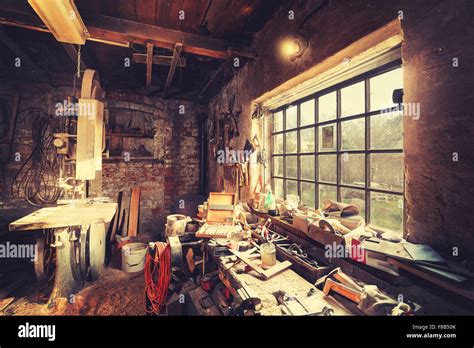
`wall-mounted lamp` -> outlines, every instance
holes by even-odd
[[[298,34],[291,38],[287,38],[282,41],[281,46],[281,51],[284,57],[288,59],[292,62],[301,57],[304,53],[308,47],[308,42],[302,35]]]

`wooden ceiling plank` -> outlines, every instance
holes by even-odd
[[[163,97],[166,97],[166,94],[170,86],[175,73],[178,62],[181,54],[182,48],[182,44],[180,43],[176,43],[170,68],[165,85],[163,91]]]
[[[47,71],[34,62],[34,60],[13,40],[4,32],[2,28],[0,28],[0,39],[16,56],[22,60],[22,62],[26,63],[26,67],[28,67],[35,71],[43,77],[48,79],[52,77]]]
[[[230,60],[231,56],[228,57],[228,58],[224,60],[212,77],[206,84],[197,96],[196,101],[200,100],[205,94],[210,87],[210,86],[214,84],[214,83],[224,70],[225,67]]]
[[[147,51],[146,72],[146,92],[147,96],[150,90],[152,78],[153,55],[153,48],[154,46],[152,42],[148,42],[146,43]]]

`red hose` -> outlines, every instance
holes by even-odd
[[[145,268],[146,296],[148,299],[150,304],[149,308],[145,303],[145,311],[148,313],[160,314],[166,302],[168,289],[171,277],[171,254],[169,245],[167,243],[159,242],[155,242],[155,252],[153,257],[149,250],[146,255]]]

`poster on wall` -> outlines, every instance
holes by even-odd
[[[322,149],[334,149],[334,124],[330,126],[322,127]]]

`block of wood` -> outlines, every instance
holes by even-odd
[[[9,227],[10,231],[31,230],[87,225],[101,223],[107,223],[111,221],[117,209],[117,203],[92,203],[90,204],[78,204],[64,205],[53,207],[48,207],[40,209],[20,219],[10,223]]]

